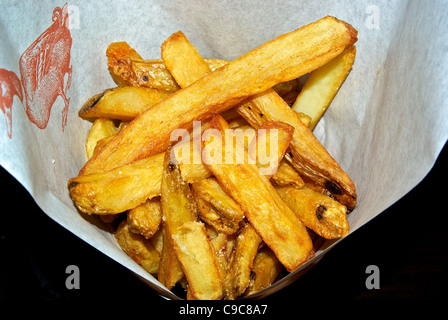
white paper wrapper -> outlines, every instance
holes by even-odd
[[[277,36],[293,30],[327,15],[332,15],[353,25],[358,30],[357,57],[353,70],[315,131],[316,135],[354,181],[358,192],[358,206],[348,217],[352,233],[402,197],[421,181],[431,168],[448,137],[448,46],[447,3],[442,1],[358,1],[244,1],[125,1],[109,2],[73,1],[67,4],[71,47],[62,41],[56,49],[49,47],[41,35],[57,37],[49,28],[61,22],[61,14],[55,8],[65,6],[59,1],[34,2],[30,1],[13,1],[2,4],[0,15],[0,63],[1,105],[0,138],[0,162],[30,193],[44,212],[64,227],[129,269],[147,282],[163,296],[176,298],[148,274],[119,248],[110,232],[97,218],[79,214],[72,204],[67,188],[67,180],[75,176],[86,161],[85,140],[91,123],[79,118],[77,112],[84,102],[93,95],[115,85],[107,70],[105,51],[110,42],[126,41],[146,59],[160,58],[160,44],[176,30],[182,30],[203,56],[231,60]],[[34,101],[27,110],[26,96],[32,76],[21,73],[20,65],[30,65],[32,58],[37,60],[35,77],[43,77],[42,73],[64,72],[64,83],[47,85],[45,92],[63,91],[69,102],[66,126],[63,126],[65,101],[59,93],[54,103]],[[307,265],[260,293],[258,297],[275,291],[294,280],[337,242],[328,242]],[[70,49],[71,85],[67,90],[68,75],[62,61],[54,60],[52,65],[41,62],[51,60],[51,51],[63,55],[64,47]],[[51,106],[48,120],[43,115],[40,122],[30,116],[34,110],[41,111]],[[57,39],[68,39],[63,34]]]

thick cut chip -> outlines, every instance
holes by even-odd
[[[269,121],[264,123],[258,128],[256,137],[252,141],[248,148],[249,155],[254,159],[256,159],[256,163],[259,168],[261,173],[268,176],[271,176],[277,172],[280,162],[283,158],[285,153],[289,146],[293,136],[294,128],[291,126],[283,122],[273,121]]]
[[[145,60],[132,48],[125,42],[116,42],[110,44],[106,52],[110,74],[116,83],[121,86],[148,87],[164,91],[173,92],[178,90],[179,86],[167,69],[162,59]],[[215,70],[228,62],[220,59],[205,59],[211,70]]]
[[[116,119],[126,121],[130,121],[146,110],[170,95],[166,92],[155,89],[139,87],[118,87],[105,90],[105,91],[94,96],[85,103],[78,113],[81,118],[101,118]]]
[[[292,140],[290,144],[289,152],[286,153],[285,157],[294,167],[298,171],[302,178],[306,178],[314,182],[328,190],[337,200],[343,204],[350,210],[354,208],[356,204],[357,197],[355,185],[348,175],[331,156],[307,126],[299,119],[297,115],[274,90],[271,89],[255,96],[250,100],[237,107],[237,111],[254,127],[257,128],[267,121],[282,121],[294,127],[294,131]]]
[[[202,153],[204,162],[216,177],[223,188],[243,209],[248,220],[263,240],[273,251],[288,271],[293,271],[313,256],[312,243],[305,227],[287,205],[282,200],[266,176],[260,175],[259,169],[255,164],[245,163],[241,160],[247,158],[247,151],[243,148],[238,148],[229,151],[235,152],[236,162],[230,163],[226,162],[226,141],[232,140],[224,135],[231,135],[232,131],[222,117],[218,115],[211,120],[211,127],[216,130],[206,130],[203,135],[204,149]]]
[[[277,279],[280,274],[282,270],[282,266],[278,259],[272,251],[268,246],[262,246],[255,257],[251,271],[251,280],[247,289],[244,293],[245,296],[255,293],[264,289],[270,286]]]
[[[302,90],[298,96],[292,107],[294,111],[303,113],[311,117],[311,122],[308,126],[312,131],[329,106],[352,69],[356,54],[356,47],[353,45],[348,47],[339,55],[323,66],[311,72]]]
[[[181,265],[178,259],[170,239],[167,234],[166,226],[162,222],[162,229],[161,227],[163,245],[161,253],[161,257],[159,266],[158,279],[165,287],[170,290],[180,281],[184,278],[184,273]]]
[[[161,198],[163,218],[163,223],[166,227],[166,236],[170,239],[188,282],[189,291],[193,298],[204,300],[222,299],[223,294],[222,281],[220,275],[219,268],[219,264],[207,236],[204,224],[197,220],[198,214],[196,205],[188,183],[182,180],[180,173],[179,167],[171,162],[171,147],[166,152],[163,166],[162,185],[161,189],[162,193]]]
[[[68,188],[72,199],[77,208],[83,212],[91,214],[106,214],[119,213],[134,208],[149,199],[160,195],[160,190],[162,175],[164,154],[161,153],[114,169],[103,173],[97,173],[76,177],[68,181]]]
[[[197,80],[208,74],[211,70],[209,66],[199,54],[197,50],[189,41],[181,31],[178,31],[167,39],[163,44],[161,50],[162,54],[162,58],[167,68],[173,77],[177,82],[181,88],[185,88]],[[180,51],[182,54],[178,55]]]
[[[251,271],[254,259],[257,254],[259,246],[262,240],[251,225],[247,222],[243,227],[236,240],[236,246],[232,254],[225,280],[225,299],[229,300],[233,300],[244,293],[250,282]]]
[[[191,185],[198,207],[200,215],[202,220],[211,225],[217,230],[226,234],[232,234],[238,230],[240,221],[244,218],[244,213],[237,203],[223,190],[215,178],[211,177],[210,178],[201,180]]]
[[[306,187],[298,189],[293,187],[287,186],[285,187],[277,187],[276,190],[284,201],[304,224],[319,235],[327,239],[341,238],[348,234],[349,230],[349,224],[346,215],[346,207],[329,197]]]
[[[129,230],[129,226],[125,220],[123,220],[118,227],[115,233],[115,237],[118,243],[123,250],[127,254],[135,261],[140,265],[148,272],[152,274],[157,274],[159,266],[160,259],[159,255],[149,240],[138,234],[133,233]]]
[[[100,118],[95,120],[92,125],[89,131],[86,141],[86,149],[87,157],[90,158],[94,155],[96,146],[98,142],[103,139],[111,136],[117,133],[117,129],[113,121],[109,119]]]
[[[325,17],[315,22],[289,33],[282,35],[264,44],[196,81],[191,85],[176,92],[146,111],[136,118],[93,156],[89,159],[80,172],[81,175],[100,171],[106,171],[139,159],[162,152],[170,145],[170,134],[176,128],[192,129],[193,121],[203,121],[208,119],[214,114],[224,112],[252,95],[263,92],[279,83],[295,79],[323,65],[339,54],[348,46],[356,42],[357,31],[350,25],[333,17]]]
[[[301,189],[305,184],[303,180],[297,172],[286,159],[282,159],[276,173],[271,177],[271,181],[273,181],[276,185],[281,186],[294,186]]]
[[[161,223],[162,215],[161,209],[160,198],[158,197],[156,198],[148,199],[147,201],[140,205],[128,211],[127,216],[127,221],[132,232],[140,234],[149,239],[158,231]]]

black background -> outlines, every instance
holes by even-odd
[[[269,305],[269,312],[293,312],[302,306],[317,302],[323,305],[336,300],[346,301],[345,309],[358,302],[394,302],[405,301],[412,305],[424,302],[437,306],[448,298],[447,290],[448,248],[446,240],[448,221],[446,204],[447,150],[445,146],[433,168],[424,180],[399,201],[337,245],[311,270],[288,287],[258,302]],[[127,299],[144,301],[147,308],[172,303],[175,307],[165,309],[177,314],[180,306],[172,302],[167,302],[125,268],[56,223],[43,213],[23,187],[0,166],[1,186],[0,259],[0,300],[4,302],[11,301],[94,301],[109,300],[108,304]],[[65,287],[66,267],[71,264],[78,266],[80,271],[80,290],[69,290]],[[368,290],[365,285],[367,265],[377,265],[380,270],[380,290]]]

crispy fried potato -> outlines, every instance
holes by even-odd
[[[298,82],[298,78],[293,80],[277,84],[273,88],[277,93],[284,101],[290,105],[291,105],[295,102],[300,91]]]
[[[213,113],[220,113],[227,110],[251,96],[263,92],[279,83],[295,79],[323,65],[339,54],[348,46],[356,42],[357,31],[351,25],[332,17],[325,17],[315,22],[289,33],[283,35],[266,43],[196,81],[189,86],[178,91],[138,116],[127,127],[122,130],[85,164],[80,173],[81,175],[91,173],[110,170],[124,164],[164,151],[170,143],[170,135],[173,129],[178,128],[192,129],[193,120],[202,121],[209,119]]]
[[[147,60],[143,60],[140,55],[125,42],[117,42],[109,45],[106,53],[108,60],[108,65],[110,73],[115,82],[121,86],[148,87],[170,92],[178,91],[179,87],[161,59]],[[216,59],[205,59],[211,69],[214,70],[227,63],[227,61]]]
[[[180,281],[184,278],[184,273],[181,265],[176,253],[174,249],[171,241],[167,234],[166,224],[162,223],[162,228],[161,228],[163,240],[163,244],[160,262],[159,267],[158,277],[158,281],[170,290]]]
[[[204,148],[202,153],[204,162],[217,179],[222,187],[243,209],[248,220],[263,240],[273,251],[288,271],[293,271],[313,256],[312,243],[305,227],[287,205],[282,200],[266,176],[260,175],[258,167],[253,164],[245,163],[240,159],[245,159],[247,151],[243,148],[235,148],[237,161],[232,163],[226,163],[225,152],[229,152],[225,148],[225,141],[230,141],[224,135],[231,135],[232,132],[223,118],[216,115],[211,121],[211,127],[217,130],[209,130],[203,134]]]
[[[322,184],[332,192],[337,193],[337,199],[343,202],[352,210],[356,203],[356,191],[353,183],[349,177],[302,122],[297,115],[272,88],[265,92],[257,95],[236,109],[250,124],[257,128],[269,120],[282,121],[294,127],[293,143],[288,158],[297,169]],[[207,66],[200,56],[196,49],[181,32],[177,32],[165,41],[162,47],[162,56],[166,65],[169,65],[174,77],[181,87],[186,87],[208,73]],[[194,75],[189,71],[195,70]]]
[[[286,159],[282,159],[278,168],[274,175],[271,177],[271,181],[273,181],[276,185],[283,186],[294,186],[298,188],[304,187],[305,183],[297,172]]]
[[[212,71],[203,58],[199,54],[197,50],[189,41],[180,30],[172,35],[161,46],[162,58],[166,67],[182,89],[183,89]],[[182,51],[182,55],[177,54]]]
[[[171,147],[166,152],[164,160],[161,191],[162,193],[161,198],[163,217],[163,223],[166,227],[166,236],[170,238],[172,244],[188,282],[188,286],[191,294],[194,298],[202,300],[208,300],[221,299],[223,295],[222,281],[220,277],[219,266],[210,243],[207,236],[204,224],[197,220],[198,214],[196,205],[188,183],[182,180],[179,167],[171,162]]]
[[[125,42],[117,42],[111,43],[108,47],[106,51],[106,55],[108,60],[109,71],[114,81],[120,86],[132,86],[132,79],[129,79],[130,72],[129,63],[134,59],[141,59],[141,56],[132,48]]]
[[[153,88],[133,87],[125,86],[127,87],[118,87],[108,89],[90,98],[83,106],[78,113],[80,117],[85,119],[92,118],[99,118],[116,119],[126,121],[130,121],[146,110],[167,97],[170,94]]]
[[[147,201],[138,206],[134,208],[129,210],[127,214],[127,221],[131,232],[137,233],[142,235],[148,239],[152,237],[159,229],[160,223],[161,225],[162,216],[160,200],[160,196],[156,198],[148,199]]]
[[[298,189],[293,187],[286,186],[284,187],[276,187],[277,192],[285,202],[297,216],[301,220],[304,225],[311,229],[319,235],[327,239],[341,238],[348,234],[349,230],[349,224],[346,215],[346,207],[329,197],[306,187]]]
[[[244,293],[250,282],[251,271],[254,259],[257,254],[259,246],[262,240],[250,223],[246,223],[238,235],[236,241],[236,246],[232,254],[225,280],[225,294],[224,298],[228,300],[233,300]]]
[[[77,208],[83,212],[91,214],[104,214],[119,213],[134,208],[147,200],[160,195],[160,185],[162,177],[163,163],[164,154],[161,153],[114,169],[106,172],[80,176],[70,179],[68,183],[68,188],[72,199]]]
[[[219,271],[221,279],[225,279],[226,272],[228,264],[227,247],[228,249],[228,235],[218,231],[211,226],[206,225],[206,231],[211,245],[214,250],[214,253],[219,264]]]
[[[352,210],[356,204],[357,197],[355,185],[347,174],[331,156],[314,135],[310,129],[299,119],[297,115],[284,101],[276,92],[271,89],[259,94],[255,95],[252,99],[237,107],[237,111],[254,127],[257,128],[267,121],[281,121],[289,124],[294,127],[294,132],[290,147],[285,157],[294,167],[302,177],[306,177],[311,180],[327,189],[337,200]]]
[[[104,119],[100,118],[95,120],[92,125],[89,131],[86,141],[86,153],[88,158],[90,158],[94,155],[96,146],[98,141],[104,138],[109,137],[117,133],[118,131],[113,121],[109,119]]]
[[[303,113],[299,112],[297,112],[295,111],[298,117],[302,122],[305,125],[309,127],[309,126],[311,122],[311,117]]]
[[[283,122],[273,121],[267,121],[258,128],[256,138],[255,136],[248,148],[248,152],[251,157],[256,160],[256,163],[260,170],[260,173],[269,176],[271,176],[276,173],[280,162],[283,158],[285,153],[288,148],[293,136],[294,128],[291,126]]]
[[[348,47],[339,55],[326,64],[311,72],[305,84],[293,105],[292,110],[303,113],[311,117],[311,122],[309,127],[312,131],[333,100],[340,88],[352,69],[356,54],[356,47],[353,45]]]
[[[119,225],[114,235],[118,243],[123,250],[127,254],[135,261],[140,265],[148,272],[152,274],[157,274],[159,266],[160,259],[159,255],[152,245],[150,241],[146,239],[142,236],[138,234],[134,233],[129,230],[129,226],[124,219]]]
[[[226,234],[232,234],[238,230],[240,221],[244,218],[244,213],[237,203],[223,190],[215,178],[211,177],[197,182],[191,185],[198,207],[200,216],[202,220],[211,225],[217,230]]]
[[[262,290],[268,287],[273,284],[280,274],[282,270],[282,266],[280,262],[272,251],[268,246],[262,246],[257,253],[255,257],[253,262],[253,266],[251,269],[251,279],[249,285],[244,293],[244,297]]]

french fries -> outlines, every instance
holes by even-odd
[[[147,201],[140,205],[136,207],[129,210],[127,214],[127,220],[129,227],[131,231],[142,235],[148,239],[152,237],[159,229],[161,223],[162,215],[161,209],[160,198],[159,197],[155,198],[149,199]]]
[[[347,47],[340,55],[321,67],[311,72],[303,88],[294,103],[292,107],[294,111],[303,113],[311,117],[311,122],[308,127],[313,130],[318,121],[323,115],[341,87],[351,70],[356,56],[356,47],[353,45]]]
[[[251,275],[249,284],[244,294],[246,296],[255,293],[264,289],[270,286],[277,279],[280,274],[282,270],[282,266],[278,259],[272,251],[268,246],[264,246],[258,250],[257,254],[254,259],[252,268],[251,269]]]
[[[212,177],[207,179],[203,179],[191,185],[199,211],[202,220],[213,226],[216,230],[225,234],[233,234],[238,230],[239,224],[242,220],[244,216],[244,213],[237,203],[229,196],[225,192],[214,178]]]
[[[258,251],[259,245],[263,242],[261,238],[250,224],[245,224],[236,239],[236,246],[232,253],[229,264],[228,270],[226,276],[224,288],[225,288],[225,300],[233,300],[244,293],[250,283],[250,274],[253,267],[253,262]]]
[[[85,119],[92,118],[101,118],[116,119],[126,121],[130,121],[155,104],[166,98],[169,94],[166,92],[151,88],[137,87],[118,87],[114,88],[108,89],[94,96],[85,103],[78,113],[80,117]]]
[[[245,148],[235,148],[236,163],[226,164],[224,151],[226,146],[224,136],[233,134],[225,129],[230,129],[224,119],[220,116],[215,116],[211,121],[211,127],[217,130],[209,132],[209,136],[205,138],[203,154],[204,162],[216,177],[222,186],[243,209],[248,220],[263,240],[273,251],[289,272],[293,271],[313,256],[312,243],[305,227],[286,204],[281,199],[268,179],[259,173],[259,169],[255,164],[245,163],[241,160],[247,158]]]
[[[96,146],[99,140],[109,137],[117,133],[117,129],[113,121],[109,119],[97,118],[93,123],[87,137],[86,144],[86,153],[88,158],[91,158],[95,152]]]
[[[329,239],[341,238],[348,234],[349,228],[349,224],[346,217],[347,213],[346,207],[329,197],[306,187],[298,188],[286,186],[276,188],[277,192],[283,200],[306,226],[324,238]]]
[[[106,171],[139,159],[162,152],[170,145],[170,133],[177,128],[191,129],[194,120],[201,121],[208,120],[213,113],[220,113],[227,110],[251,96],[265,91],[279,83],[292,80],[317,68],[328,62],[357,40],[357,33],[355,29],[346,23],[331,17],[325,17],[315,22],[272,40],[236,59],[195,82],[189,86],[176,92],[144,112],[136,118],[93,156],[86,163],[80,172],[81,175],[95,172]]]
[[[357,197],[355,185],[346,172],[343,171],[338,164],[321,144],[313,134],[311,130],[299,119],[297,115],[275,91],[271,89],[260,94],[256,95],[249,101],[237,107],[238,112],[254,127],[258,128],[267,121],[279,121],[284,122],[294,127],[294,133],[289,150],[286,154],[286,158],[302,176],[312,181],[326,189],[339,201],[352,211],[356,203]]]
[[[148,87],[171,93],[180,89],[178,85],[166,67],[162,59],[143,60],[139,54],[125,42],[116,42],[110,44],[106,52],[108,63],[109,71],[114,81],[120,86]],[[228,62],[220,59],[205,59],[212,71],[227,63]]]
[[[233,61],[217,59],[204,59],[180,30],[164,41],[161,47],[161,59],[145,59],[125,42],[111,43],[106,52],[109,72],[118,87],[106,90],[88,100],[79,112],[79,116],[93,122],[86,141],[87,161],[77,177],[68,180],[68,189],[75,206],[82,212],[99,215],[104,223],[113,223],[117,227],[114,234],[118,245],[137,263],[154,276],[170,291],[177,285],[184,288],[187,299],[235,299],[253,294],[272,285],[284,271],[293,272],[308,262],[325,239],[343,238],[349,231],[347,215],[356,205],[357,198],[354,183],[314,136],[312,130],[338,91],[353,65],[357,32],[349,24],[332,17],[327,17],[272,40]],[[311,73],[303,89],[299,89],[297,77]],[[316,91],[323,92],[323,97],[317,97]]]
[[[207,237],[204,224],[197,220],[198,216],[197,208],[192,195],[189,185],[181,177],[179,167],[171,162],[171,149],[168,149],[165,155],[162,180],[162,210],[164,219],[163,223],[166,227],[166,236],[170,239],[171,243],[182,266],[183,271],[187,279],[191,295],[197,299],[204,299],[208,300],[221,299],[223,294],[222,284],[217,261]]]
[[[159,266],[160,259],[159,255],[149,240],[138,234],[131,232],[127,223],[126,220],[123,220],[118,227],[115,233],[115,237],[118,243],[123,250],[135,261],[140,265],[148,272],[152,274],[157,274]]]

